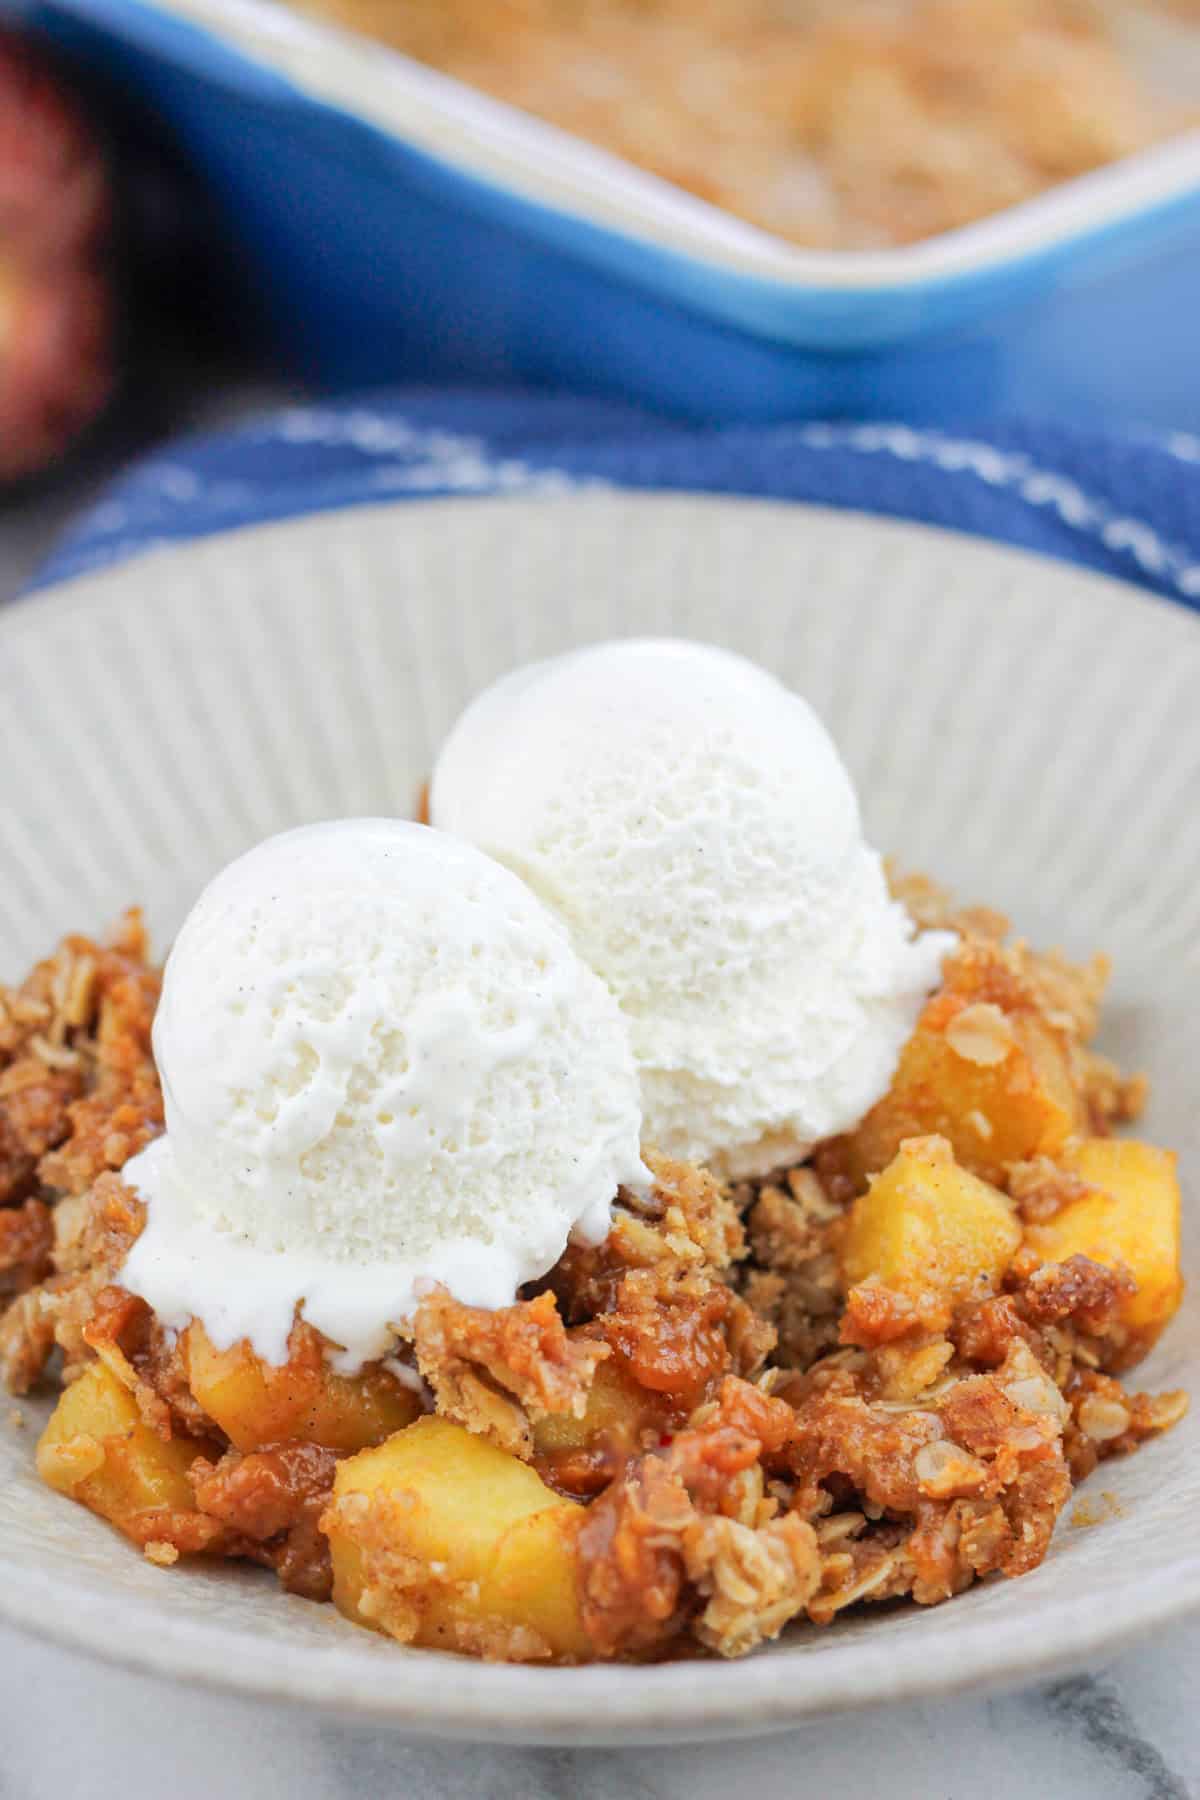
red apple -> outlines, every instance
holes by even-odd
[[[79,107],[40,54],[12,33],[0,31],[0,481],[33,473],[49,465],[102,407],[112,389],[114,310],[107,269],[112,211],[108,174],[100,148]]]

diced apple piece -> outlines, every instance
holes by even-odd
[[[1080,1105],[1067,1050],[1060,1038],[1032,1011],[1004,1012],[997,1006],[945,991],[929,1001],[903,1053],[889,1090],[846,1141],[849,1172],[860,1185],[871,1174],[886,1168],[905,1138],[935,1134],[948,1140],[960,1165],[987,1181],[1002,1181],[1006,1164],[1044,1155],[1055,1157],[1081,1125]]]
[[[94,1363],[63,1393],[37,1447],[37,1467],[46,1484],[84,1504],[141,1544],[153,1535],[153,1515],[191,1511],[195,1506],[187,1471],[202,1447],[183,1438],[162,1439],[143,1422],[132,1395],[102,1363]]]
[[[1180,1193],[1174,1154],[1141,1141],[1091,1137],[1080,1141],[1063,1160],[1065,1166],[1096,1190],[1070,1201],[1049,1219],[1027,1225],[1024,1243],[1050,1262],[1063,1262],[1077,1253],[1109,1268],[1123,1263],[1137,1282],[1137,1291],[1122,1304],[1120,1320],[1130,1334],[1127,1361],[1147,1352],[1176,1311],[1184,1288],[1180,1270]]]
[[[543,1415],[534,1424],[534,1443],[536,1452],[574,1451],[585,1447],[600,1434],[612,1432],[624,1437],[636,1433],[640,1390],[614,1359],[610,1358],[597,1365],[587,1397],[584,1413],[580,1416],[567,1412]]]
[[[536,1468],[560,1488],[584,1497],[594,1494],[616,1475],[627,1459],[643,1450],[645,1433],[659,1434],[670,1412],[662,1398],[640,1387],[614,1357],[597,1364],[582,1417],[566,1412],[541,1416],[533,1425],[533,1461]]]
[[[525,1634],[531,1632],[539,1650],[545,1644],[555,1660],[585,1661],[595,1654],[583,1627],[577,1591],[576,1561],[578,1536],[585,1510],[568,1500],[516,1521],[504,1534],[480,1584],[479,1605],[484,1616],[518,1628],[511,1641],[520,1653]]]
[[[946,1140],[935,1137],[905,1141],[896,1157],[851,1208],[841,1248],[842,1274],[847,1288],[874,1279],[917,1304],[924,1319],[947,1318],[955,1303],[969,1296],[983,1296],[995,1289],[1020,1244],[1021,1230],[1005,1195],[958,1165]]]
[[[335,1605],[352,1620],[421,1646],[463,1650],[515,1660],[585,1660],[593,1654],[581,1622],[576,1585],[575,1544],[584,1509],[550,1491],[529,1466],[443,1417],[425,1417],[378,1447],[356,1455],[338,1467],[332,1503],[321,1520],[332,1550]]]
[[[195,1400],[238,1449],[248,1453],[270,1444],[303,1440],[337,1452],[352,1453],[381,1443],[414,1420],[422,1410],[417,1396],[386,1369],[375,1367],[354,1378],[338,1375],[326,1363],[316,1334],[293,1333],[291,1358],[278,1367],[262,1362],[244,1340],[225,1350],[216,1350],[201,1324],[194,1322],[187,1333],[189,1384]]]

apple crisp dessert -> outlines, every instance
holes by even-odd
[[[121,1169],[163,1126],[150,1032],[160,983],[136,912],[103,944],[71,936],[18,987],[0,992],[0,1364],[15,1394],[50,1379],[63,1389],[36,1453],[45,1482],[97,1513],[157,1565],[195,1557],[239,1558],[274,1568],[283,1586],[403,1643],[525,1663],[661,1658],[697,1649],[740,1656],[800,1619],[827,1626],[849,1607],[892,1599],[934,1605],[987,1578],[1019,1575],[1041,1562],[1070,1493],[1103,1459],[1129,1454],[1183,1416],[1186,1396],[1138,1392],[1128,1378],[1180,1304],[1178,1187],[1172,1154],[1114,1131],[1137,1118],[1145,1088],[1091,1049],[1107,968],[1032,952],[987,910],[958,911],[929,883],[902,880],[894,888],[922,925],[950,925],[960,936],[885,1094],[855,1129],[767,1179],[722,1186],[706,1169],[652,1156],[649,1198],[621,1192],[606,1241],[569,1249],[514,1305],[487,1312],[429,1290],[405,1327],[401,1355],[347,1376],[331,1367],[321,1336],[298,1316],[283,1364],[264,1363],[244,1341],[218,1346],[199,1322],[173,1332],[116,1279],[146,1214]]]

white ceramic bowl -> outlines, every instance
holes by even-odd
[[[1179,1149],[1185,1185],[1200,1193],[1200,1129],[1194,1091],[1200,1059],[1200,633],[1188,613],[1106,580],[963,538],[856,516],[748,501],[601,495],[358,508],[157,552],[0,613],[0,975],[13,976],[67,927],[98,928],[129,900],[144,899],[162,945],[209,873],[252,841],[287,824],[340,814],[407,810],[441,734],[477,687],[516,662],[605,635],[652,631],[703,636],[747,651],[803,690],[829,722],[861,787],[868,828],[881,847],[1012,913],[1032,937],[1112,951],[1117,964],[1105,1043],[1155,1079],[1147,1132]],[[0,1429],[0,1616],[50,1637],[124,1663],[255,1695],[284,1697],[429,1733],[540,1742],[622,1742],[758,1731],[823,1713],[1042,1675],[1114,1648],[1200,1604],[1200,1414],[1130,1461],[1105,1465],[1091,1486],[1115,1497],[1090,1528],[1063,1520],[1047,1563],[1020,1582],[988,1584],[941,1608],[870,1611],[825,1633],[803,1627],[743,1663],[551,1670],[488,1666],[395,1647],[237,1567],[153,1568],[99,1521],[37,1483],[31,1430]],[[1192,1296],[1142,1375],[1147,1386],[1200,1386],[1200,1310]],[[1193,1203],[1185,1259],[1195,1269],[1197,1207]]]

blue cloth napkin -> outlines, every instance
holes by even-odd
[[[886,423],[831,423],[696,431],[596,400],[502,393],[408,391],[294,406],[217,435],[183,441],[133,467],[67,535],[38,577],[37,587],[120,561],[151,546],[349,505],[444,495],[552,492],[587,486],[731,493],[859,509],[991,537],[1135,581],[1177,601],[1200,608],[1200,437],[1114,432],[1106,436],[1054,426],[1015,423],[952,431]]]

